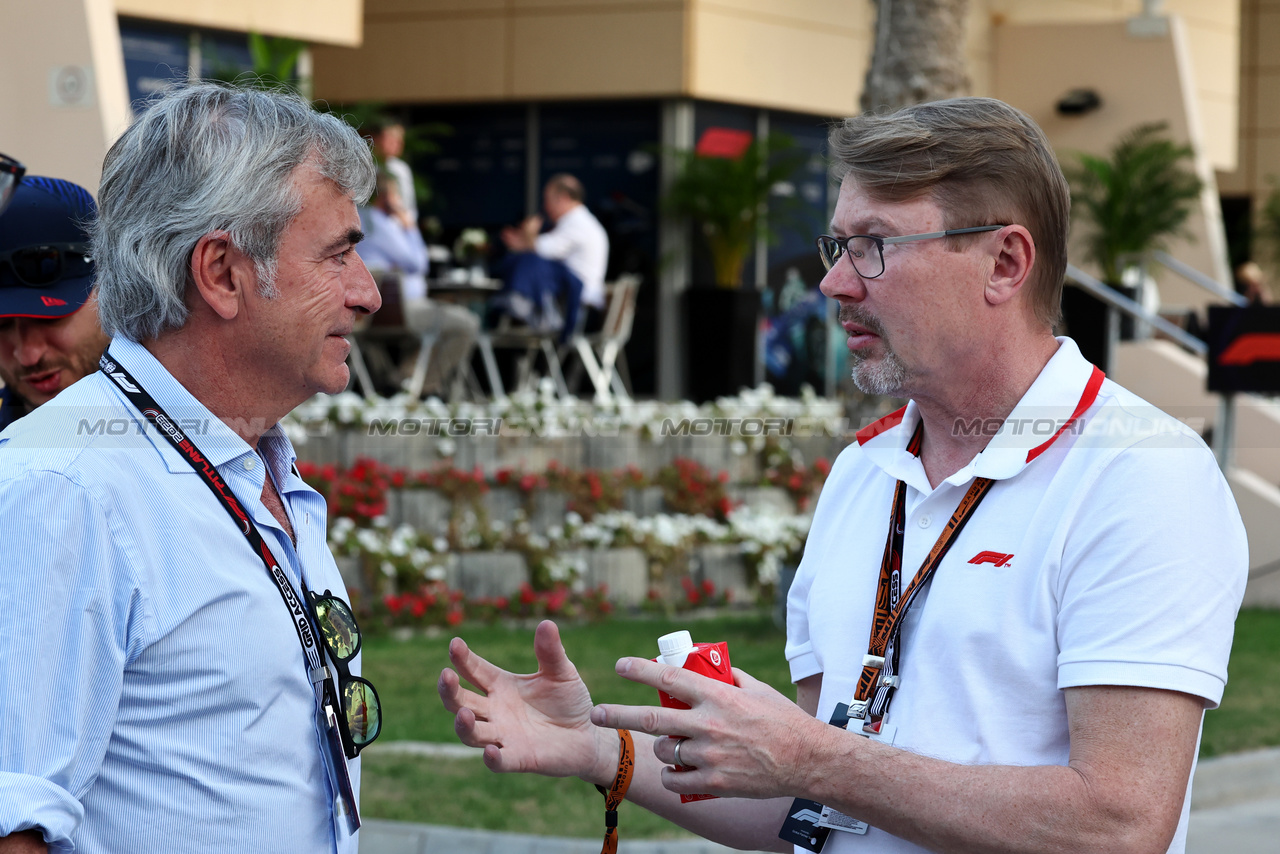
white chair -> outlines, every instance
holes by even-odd
[[[605,285],[608,301],[603,326],[598,332],[574,335],[559,355],[572,351],[577,354],[593,385],[597,402],[608,402],[613,395],[624,401],[630,400],[631,396],[624,348],[632,332],[641,277],[634,274],[623,274],[616,282]],[[557,358],[554,373],[561,376],[560,359]]]

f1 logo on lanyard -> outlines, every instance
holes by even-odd
[[[960,532],[996,481],[977,477],[961,501],[919,569],[905,588],[900,590],[906,491],[906,484],[900,480],[896,486],[887,539],[881,567],[871,632],[861,674],[853,697],[849,704],[838,704],[829,723],[868,738],[892,745],[897,730],[886,722],[886,717],[894,692],[900,684],[898,639],[903,619],[923,587],[931,578]],[[811,851],[820,853],[831,831],[866,834],[870,828],[868,824],[811,800],[796,798],[778,835],[782,840]],[[921,428],[919,424],[906,449],[919,457],[922,438]]]

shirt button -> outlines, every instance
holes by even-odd
[[[244,469],[247,471],[252,471],[255,467],[256,464],[254,458],[246,458],[243,463]]]
[[[927,514],[921,516],[918,521],[919,527],[924,528],[928,528],[931,523],[931,517]]]

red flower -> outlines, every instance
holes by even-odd
[[[720,483],[727,483],[731,477],[727,471],[720,471],[717,476]]]
[[[495,480],[499,485],[506,486],[511,480],[513,472],[509,467],[499,468],[495,473]]]
[[[384,599],[385,604],[392,615],[398,615],[404,606],[404,597],[396,595],[387,595]]]
[[[493,602],[494,607],[500,611],[506,611],[509,607],[509,599],[506,597],[497,597]]]
[[[532,605],[536,600],[536,595],[530,585],[526,582],[520,587],[520,602],[524,605]]]
[[[704,594],[708,596],[713,596],[715,593],[715,585],[711,580],[707,579],[702,582],[701,587]]]
[[[402,488],[405,484],[406,480],[406,476],[403,470],[396,470],[391,477],[391,485],[397,488]]]
[[[798,491],[802,489],[803,485],[803,478],[799,473],[795,473],[788,479],[788,488],[794,491]]]
[[[527,474],[520,478],[519,487],[523,492],[531,492],[538,486],[539,478],[533,474]]]
[[[445,618],[448,625],[455,626],[462,622],[464,617],[461,610],[452,610],[447,613]]]
[[[322,467],[320,474],[322,479],[330,481],[334,480],[337,476],[337,470],[335,464],[327,464]]]
[[[550,614],[557,614],[562,609],[567,598],[567,591],[561,588],[549,594],[546,600],[547,609]]]
[[[424,615],[427,609],[427,602],[422,598],[415,597],[411,606],[411,612],[413,617],[420,618]]]

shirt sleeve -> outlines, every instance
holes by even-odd
[[[1210,452],[1194,438],[1162,436],[1142,441],[1119,455],[1083,493],[1081,509],[1066,540],[1056,594],[1058,601],[1058,683],[1060,688],[1090,685],[1127,685],[1180,691],[1202,697],[1209,708],[1216,707],[1222,696],[1236,615],[1241,603],[1248,572],[1247,539],[1234,499]]]
[[[383,267],[400,272],[425,275],[429,265],[427,249],[418,228],[405,228],[398,222],[378,210],[370,208],[368,212],[368,233],[365,238],[355,249],[370,267]]]
[[[28,472],[0,482],[0,579],[8,606],[0,609],[0,836],[39,827],[54,850],[65,850],[84,813],[80,800],[97,777],[112,732],[130,648],[138,643],[136,592],[113,536],[112,526],[99,505],[85,489],[57,472]]]
[[[562,222],[548,232],[538,235],[535,241],[535,250],[539,256],[555,260],[564,260],[573,252],[579,241],[572,232],[568,224]]]
[[[839,505],[853,457],[848,448],[838,456],[818,498],[802,559],[788,592],[787,601],[785,656],[788,660],[792,682],[823,672],[823,666],[814,650],[810,630],[809,618],[813,609],[810,602],[811,589],[823,555],[828,552],[830,538],[847,535],[848,524],[841,524]]]

